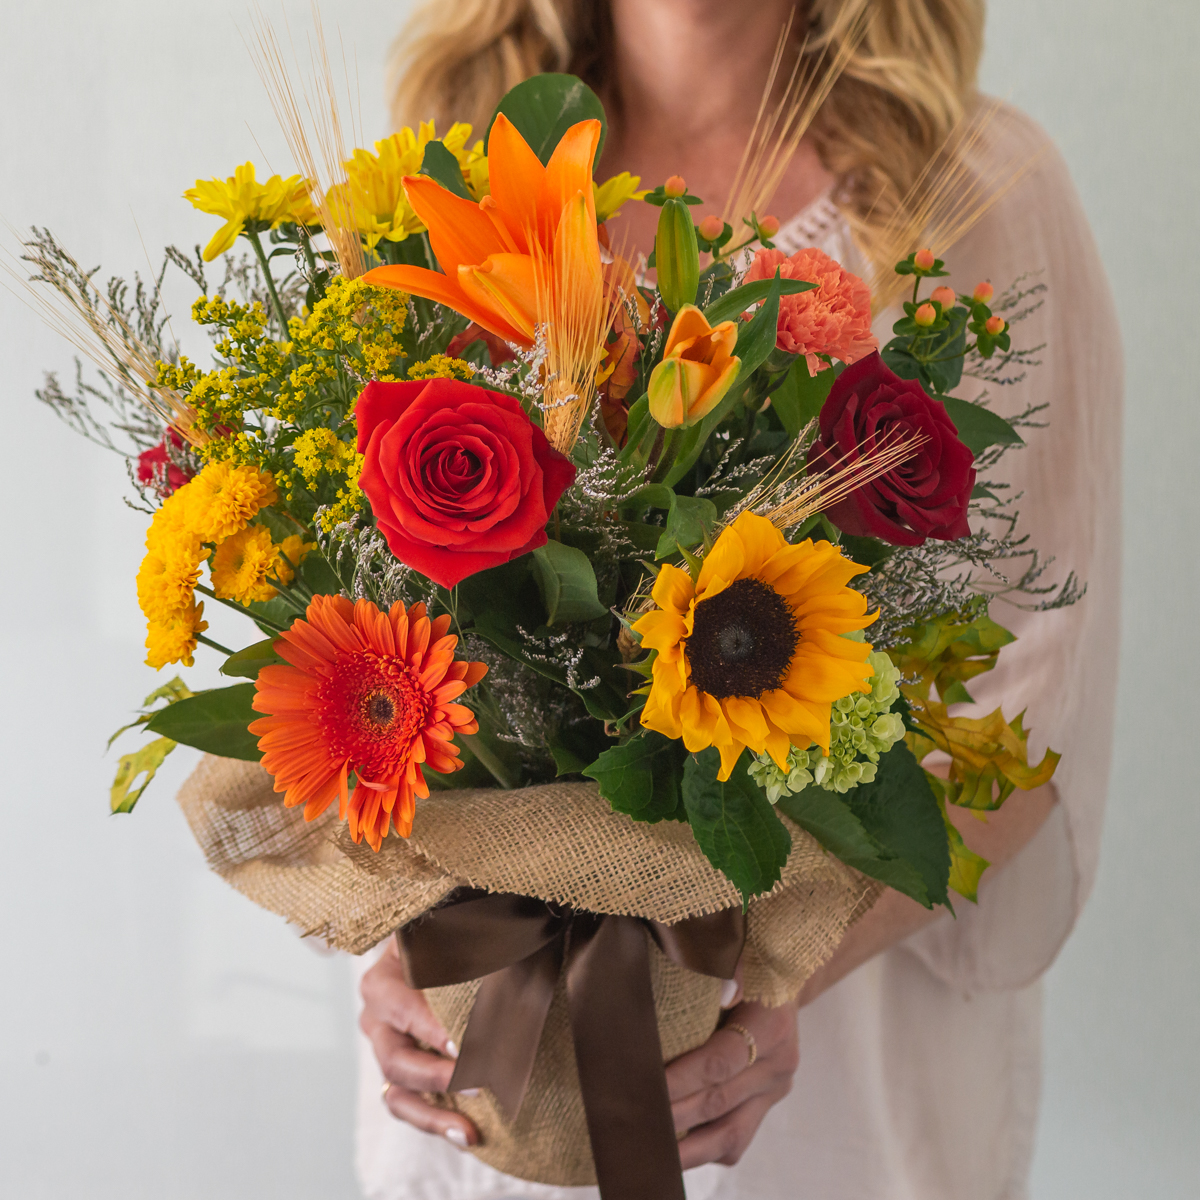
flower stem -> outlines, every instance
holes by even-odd
[[[227,656],[231,656],[234,652],[213,640],[197,632],[196,637],[197,642],[219,651]]]
[[[466,747],[488,771],[502,788],[509,790],[516,788],[516,782],[509,773],[507,768],[478,734],[464,734],[459,732],[458,737]]]
[[[287,632],[286,628],[270,618],[255,613],[239,603],[225,599],[216,595],[212,590],[201,584],[197,583],[194,590],[235,610],[262,625],[266,625],[279,633]]]
[[[286,340],[288,329],[288,324],[258,233],[245,229],[245,234],[252,245],[264,275],[265,282],[280,329],[281,338]]]

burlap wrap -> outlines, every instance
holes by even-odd
[[[300,809],[285,809],[269,775],[258,764],[206,756],[180,790],[179,802],[211,868],[247,897],[335,947],[359,955],[461,886],[534,896],[588,911],[644,917],[668,924],[741,904],[735,888],[706,861],[687,826],[670,821],[648,826],[608,810],[593,784],[556,783],[507,792],[495,790],[439,790],[419,803],[411,839],[387,838],[379,854],[350,841],[333,808],[317,821],[305,823]],[[777,888],[749,904],[743,974],[745,997],[775,1006],[791,998],[834,949],[848,926],[872,904],[881,888],[825,853],[811,837],[789,823],[794,846]],[[528,1092],[516,1121],[508,1124],[486,1090],[476,1097],[436,1096],[434,1102],[467,1113],[482,1131],[476,1156],[510,1175],[564,1186],[595,1182],[561,980],[540,1044]],[[664,1056],[668,1060],[706,1041],[718,1024],[720,982],[679,968],[652,946],[652,979]],[[460,1043],[479,982],[429,990],[430,1007]]]

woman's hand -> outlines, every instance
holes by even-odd
[[[422,1098],[421,1092],[445,1092],[448,1088],[458,1050],[432,1013],[422,993],[408,987],[402,976],[396,944],[391,938],[381,959],[363,975],[361,989],[364,1005],[359,1026],[370,1041],[382,1072],[389,1085],[381,1099],[393,1116],[424,1131],[441,1136],[460,1148],[477,1143],[479,1134],[472,1123],[462,1115],[434,1107]],[[419,1049],[415,1039],[442,1050],[440,1054]]]
[[[772,1008],[756,1003],[742,1003],[730,1010],[728,1020],[744,1027],[754,1039],[757,1057],[751,1066],[748,1039],[727,1024],[716,1032],[705,1045],[671,1062],[666,1072],[675,1128],[688,1133],[678,1145],[684,1170],[713,1161],[729,1166],[737,1163],[754,1136],[766,1112],[789,1092],[800,1059],[795,1003]]]

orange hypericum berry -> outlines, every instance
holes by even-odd
[[[673,175],[665,181],[663,186],[665,195],[669,198],[675,198],[683,196],[687,190],[687,186],[685,181],[680,175]]]
[[[702,219],[698,227],[700,236],[710,242],[716,240],[722,233],[724,229],[724,222],[719,216],[710,215]]]
[[[974,290],[972,298],[975,302],[985,304],[989,302],[994,294],[994,289],[992,285],[989,281],[983,281],[978,284]]]
[[[925,327],[931,326],[936,321],[936,311],[931,303],[926,303],[918,307],[914,315],[914,320],[918,326]]]
[[[947,286],[940,286],[934,290],[931,296],[931,300],[940,303],[943,308],[950,308],[954,303],[956,298],[954,290]]]
[[[927,247],[916,252],[914,258],[914,263],[916,267],[922,270],[929,270],[934,267],[936,260],[934,253]]]
[[[1002,333],[1006,327],[1006,323],[1003,318],[994,315],[987,320],[984,327],[989,335],[996,336]]]
[[[758,222],[757,230],[760,237],[765,238],[771,238],[777,233],[780,227],[780,220],[772,215],[768,215],[761,218]]]

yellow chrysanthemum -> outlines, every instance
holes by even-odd
[[[203,251],[204,260],[211,261],[231,248],[242,231],[249,224],[254,231],[277,226],[286,220],[295,220],[307,213],[308,185],[299,174],[285,178],[273,175],[264,184],[256,181],[254,163],[248,162],[236,168],[233,176],[226,179],[197,180],[195,186],[183,194],[198,210],[225,218],[227,223],[218,230]]]
[[[411,364],[406,371],[408,379],[413,380],[440,378],[458,379],[469,382],[474,378],[475,368],[469,362],[442,354],[434,354],[429,359]]]
[[[250,525],[227,538],[216,548],[211,565],[211,577],[213,589],[218,597],[247,605],[255,601],[266,602],[277,594],[271,580],[287,585],[294,576],[294,568],[314,546],[298,536],[290,536],[281,544],[274,544],[269,529],[260,525]]]
[[[727,780],[744,749],[767,754],[783,769],[791,745],[803,748],[814,742],[828,755],[832,701],[855,691],[869,692],[871,645],[840,636],[864,628],[874,620],[862,595],[845,585],[867,569],[843,557],[836,545],[808,540],[792,546],[768,519],[744,512],[719,538],[704,559],[694,585],[689,573],[666,563],[660,570],[651,595],[657,607],[634,624],[644,647],[657,651],[642,725],[683,742],[691,753],[716,745],[721,757],[720,779]]]
[[[346,163],[347,183],[330,190],[329,205],[336,211],[345,211],[372,250],[381,239],[397,242],[426,229],[408,202],[403,185],[403,177],[419,173],[427,143],[437,138],[433,122],[423,122],[416,133],[407,126],[388,138],[375,143],[375,153],[359,148]],[[481,141],[469,150],[466,145],[472,126],[456,122],[441,141],[455,158],[464,174],[464,181],[472,192],[486,188],[486,164]]]
[[[159,669],[167,664],[180,662],[189,667],[193,665],[193,657],[198,635],[208,628],[207,622],[203,621],[203,604],[194,604],[178,612],[166,621],[151,621],[148,626],[146,642],[148,653],[146,660],[147,665]]]
[[[278,497],[271,472],[262,472],[251,466],[233,466],[225,462],[211,462],[175,495],[186,496],[185,518],[189,527],[205,542],[220,542],[245,527],[262,508],[275,503]]]
[[[193,556],[174,552],[163,558],[152,552],[144,557],[136,579],[139,608],[150,621],[166,620],[188,607],[193,601],[194,589],[199,577],[200,560]]]
[[[625,203],[632,199],[641,200],[647,194],[647,190],[639,190],[640,176],[634,176],[626,171],[612,177],[600,185],[593,183],[594,196],[597,222],[602,223],[616,216]]]

